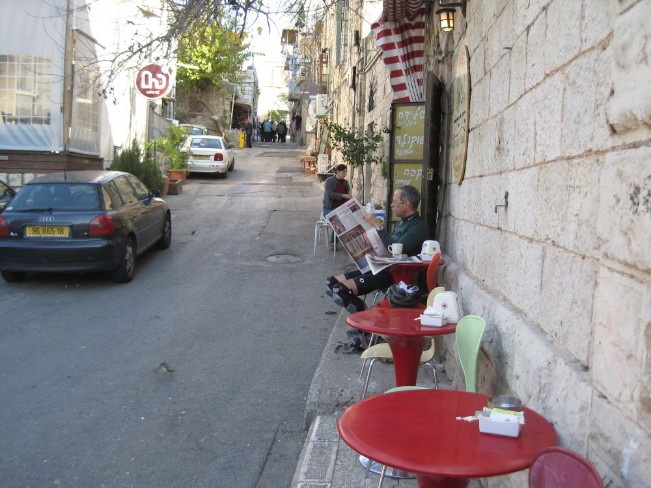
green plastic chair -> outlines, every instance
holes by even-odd
[[[485,322],[482,317],[474,315],[466,315],[460,319],[456,326],[455,337],[458,355],[465,379],[466,391],[473,392],[477,392],[478,382],[478,367],[477,362],[480,345],[485,328]]]

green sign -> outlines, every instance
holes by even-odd
[[[422,162],[424,157],[425,133],[425,102],[414,103],[395,104],[394,109],[392,136],[392,162],[402,162],[415,161]]]
[[[392,178],[394,190],[406,185],[412,185],[420,191],[422,186],[423,174],[423,166],[421,161],[417,163],[393,163],[393,171]]]

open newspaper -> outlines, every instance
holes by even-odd
[[[395,258],[391,256],[387,257],[368,255],[366,256],[371,272],[374,274],[376,274],[383,269],[393,264],[400,263],[417,262],[421,262],[420,258],[416,256],[412,256],[406,257],[402,259]]]
[[[354,197],[324,216],[331,225],[342,245],[360,271],[364,273],[370,271],[374,274],[393,264],[412,261],[417,263],[421,260],[417,257],[408,257],[404,259],[394,258],[382,241],[376,229],[363,218],[367,213]]]
[[[354,197],[324,216],[330,223],[342,245],[360,271],[364,273],[372,270],[369,261],[369,257],[393,258],[383,243],[376,229],[363,218],[367,213]]]

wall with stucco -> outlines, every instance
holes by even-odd
[[[481,391],[492,393],[512,392],[555,424],[561,444],[589,458],[610,488],[650,486],[651,472],[651,292],[651,57],[651,0],[536,0],[474,0],[468,4],[467,18],[449,38],[435,32],[430,40],[446,50],[459,50],[465,42],[470,56],[471,90],[470,127],[465,178],[460,185],[447,178],[442,245],[448,264],[442,273],[445,285],[461,294],[465,312],[482,315],[488,323],[481,354]],[[451,55],[440,62],[430,59],[429,69],[441,76],[448,98],[453,84]],[[484,481],[488,487],[526,486],[526,472]],[[453,355],[448,354],[448,370],[459,378]],[[495,210],[508,190],[508,208]]]

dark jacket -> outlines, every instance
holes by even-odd
[[[336,192],[334,191],[337,184],[337,179],[335,175],[334,175],[327,178],[325,182],[325,187],[323,201],[323,209],[334,209],[343,202],[342,193]],[[350,194],[350,186],[348,181],[344,179],[343,182],[345,186],[346,190],[345,194]],[[341,200],[341,202],[337,201]]]
[[[394,243],[403,243],[403,253],[411,256],[416,255],[421,252],[423,241],[428,240],[427,228],[425,223],[417,212],[409,217],[403,218],[394,224],[391,234],[385,230],[379,231],[379,235],[386,247]]]

